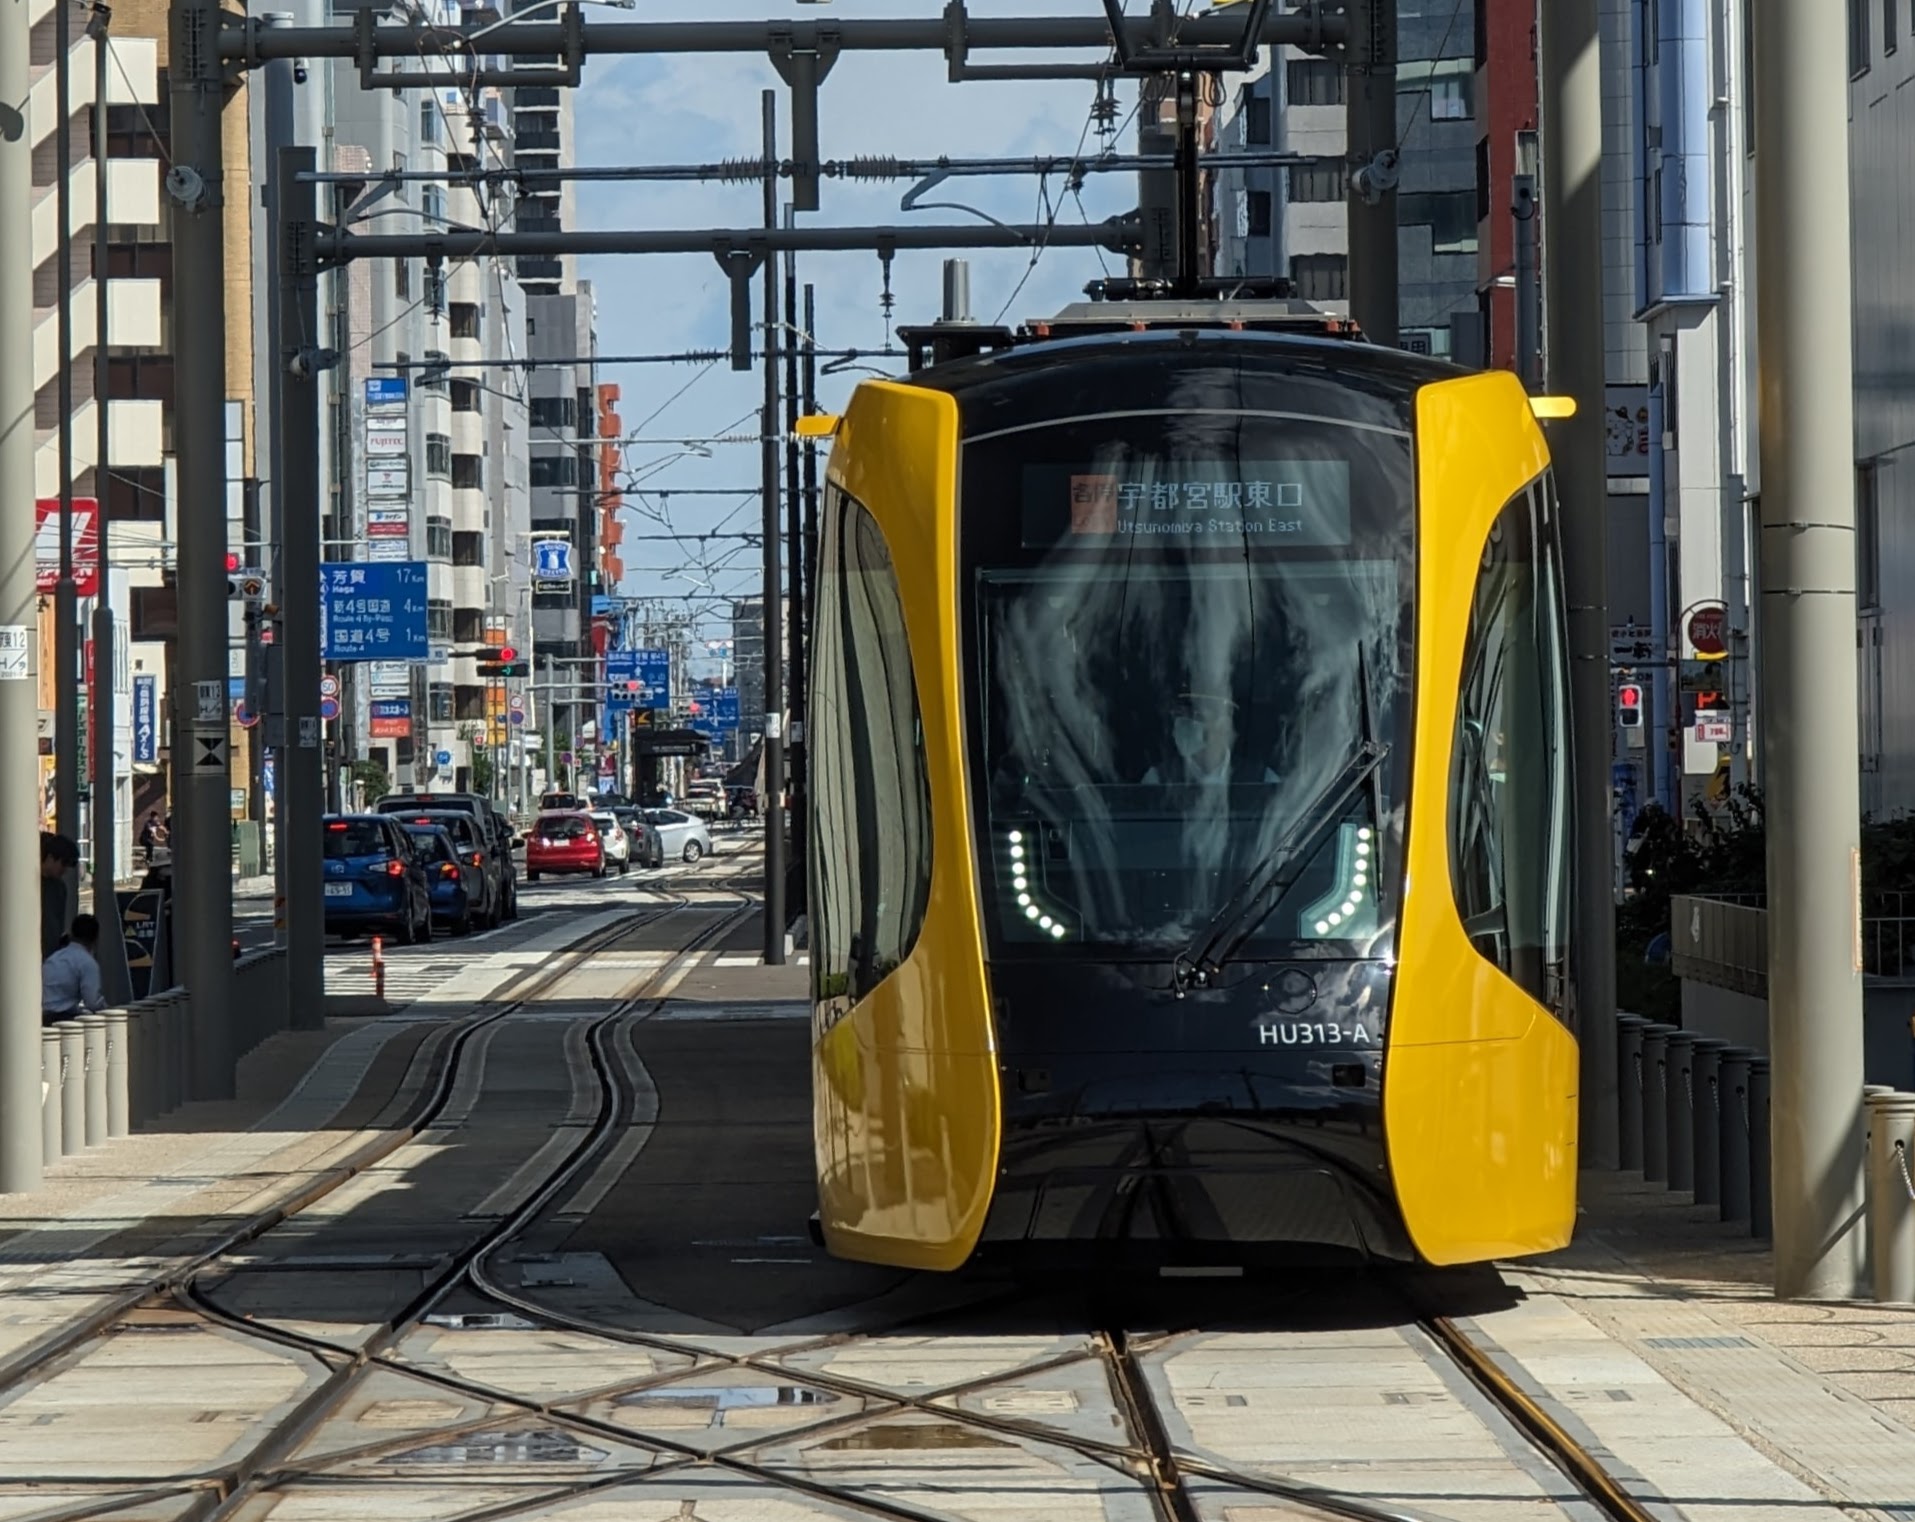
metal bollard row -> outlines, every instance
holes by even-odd
[[[178,1107],[185,1101],[189,1030],[189,997],[180,989],[122,1008],[63,1020],[42,1030],[42,1143],[44,1160],[49,1163],[124,1136]]]
[[[1752,1237],[1771,1236],[1769,1165],[1769,1060],[1758,1052],[1627,1013],[1617,1018],[1622,1166],[1674,1191],[1691,1192],[1697,1205],[1714,1207],[1722,1222],[1747,1222]]]

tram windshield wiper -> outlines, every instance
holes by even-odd
[[[1214,983],[1227,963],[1283,899],[1324,834],[1339,822],[1390,753],[1390,746],[1366,739],[1305,809],[1263,862],[1250,872],[1173,963],[1174,986],[1180,997],[1190,986],[1206,987]]]

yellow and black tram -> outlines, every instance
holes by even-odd
[[[1571,1235],[1576,1169],[1577,1046],[1564,1009],[1572,873],[1568,681],[1556,498],[1532,401],[1508,373],[1475,374],[1355,340],[1287,308],[1217,307],[1211,319],[1107,302],[1075,308],[1033,334],[986,333],[901,382],[862,383],[836,425],[821,527],[808,724],[816,1158],[822,1234],[838,1256],[946,1270],[979,1256],[1090,1250],[1099,1262],[1204,1266],[1331,1255],[1451,1264],[1554,1249]]]

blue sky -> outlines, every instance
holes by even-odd
[[[824,84],[821,114],[825,158],[1064,155],[1078,149],[1094,92],[1089,81],[950,85],[942,55],[846,53]],[[684,163],[755,157],[760,149],[760,92],[780,89],[781,154],[789,155],[789,97],[765,57],[733,56],[611,58],[589,62],[575,110],[579,162],[588,165]],[[728,284],[709,255],[583,260],[579,272],[595,286],[601,352],[630,354],[721,348],[729,339]],[[603,378],[620,384],[626,429],[659,439],[753,432],[763,381],[720,366],[611,367]],[[759,184],[608,184],[580,185],[578,221],[586,229],[757,225],[763,218]],[[801,258],[798,277],[817,286],[819,342],[825,347],[875,349],[885,345],[881,270],[875,254],[820,254]],[[754,19],[785,15],[799,21],[940,14],[939,0],[839,0],[828,7],[777,0],[639,0],[633,20]],[[812,225],[977,221],[958,210],[899,211],[908,183],[826,181]],[[1047,250],[1006,315],[1006,321],[1048,314],[1075,298],[1101,268],[1094,250]],[[659,488],[726,487],[756,483],[759,465],[756,447],[714,446],[711,458],[680,458],[647,476]],[[950,183],[927,200],[957,199],[1008,222],[1041,221],[1038,180],[1024,175]],[[942,254],[900,253],[893,267],[896,324],[929,321],[939,313]],[[627,595],[688,591],[692,583],[634,569],[670,566],[699,550],[630,538],[660,526],[635,511],[627,518]],[[974,312],[994,319],[1031,265],[1025,250],[971,254]],[[669,504],[677,532],[755,527],[760,505],[756,496],[734,500],[686,497]],[[758,552],[733,544],[709,551],[725,568],[708,579],[720,594],[748,594],[758,586]],[[1096,221],[1136,205],[1132,176],[1091,176],[1083,195],[1083,212]],[[970,0],[973,15],[1101,14],[1092,0]],[[856,375],[823,381],[820,402],[829,410],[843,405]],[[630,457],[640,468],[678,450],[636,447]],[[629,18],[594,8],[593,23]],[[1064,218],[1080,220],[1076,201],[1067,201]],[[1135,95],[1125,86],[1120,120]]]

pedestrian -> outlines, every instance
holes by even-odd
[[[66,941],[54,954],[43,961],[43,1024],[52,1024],[79,1014],[98,1011],[105,1006],[97,954],[99,923],[92,915],[82,914],[74,919]]]
[[[144,852],[145,862],[148,867],[152,866],[156,849],[165,843],[166,835],[158,810],[151,810],[146,818],[139,839]]]
[[[58,833],[42,830],[41,838],[42,955],[44,960],[60,948],[66,931],[68,911],[66,874],[78,868],[79,856],[77,847],[71,839]]]

